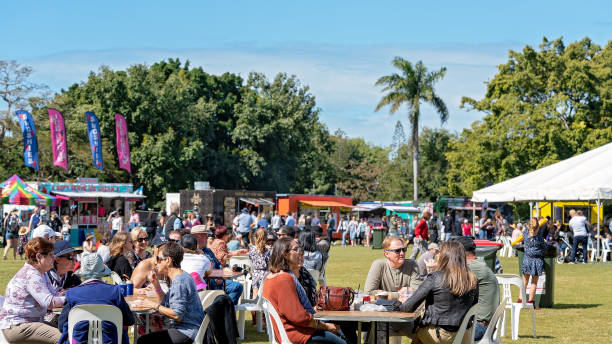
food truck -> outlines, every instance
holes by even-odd
[[[137,203],[146,198],[142,194],[133,192],[133,184],[99,182],[97,178],[79,178],[75,181],[59,182],[39,182],[38,187],[40,191],[51,194],[59,200],[56,209],[60,218],[66,215],[70,215],[72,228],[71,235],[71,245],[80,246],[87,233],[96,233],[101,234],[110,230],[107,218],[112,211],[118,211],[122,215],[126,228],[130,217],[130,210],[137,207]]]

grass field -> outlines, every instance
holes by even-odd
[[[555,307],[551,309],[543,308],[536,311],[536,319],[538,339],[531,337],[531,318],[528,310],[522,310],[519,331],[519,343],[612,343],[612,270],[612,265],[591,264],[585,265],[565,265],[556,265]],[[372,260],[382,257],[382,251],[359,247],[338,247],[334,246],[330,252],[331,256],[327,269],[327,281],[330,286],[349,286],[353,288],[363,287]],[[4,291],[7,283],[22,265],[24,261],[0,261],[0,290]],[[245,343],[269,343],[266,333],[257,333],[247,319]],[[517,258],[501,258],[505,273],[518,273]],[[502,343],[512,343],[508,323],[507,334]],[[404,338],[403,343],[410,343],[408,339]]]

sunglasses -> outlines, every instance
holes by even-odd
[[[403,247],[405,248],[392,249],[388,249],[384,251],[391,252],[393,252],[397,254],[401,254],[399,253],[401,252],[405,253],[407,250],[407,248]]]
[[[69,256],[60,256],[60,258],[62,258],[73,261],[76,259],[76,256],[72,255],[67,255]]]
[[[148,241],[148,238],[138,238],[137,241],[143,243]]]
[[[178,243],[179,241],[180,240],[172,239],[168,239],[169,243],[170,242]]]
[[[163,260],[167,259],[167,258],[159,256],[156,257],[156,262],[159,263]]]

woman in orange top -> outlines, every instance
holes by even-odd
[[[314,310],[307,297],[305,292],[291,271],[293,266],[298,265],[303,254],[298,244],[292,238],[280,238],[274,243],[269,264],[269,273],[265,278],[263,289],[263,297],[270,301],[280,316],[284,328],[291,342],[295,344],[325,343],[346,344],[344,340],[337,336],[338,329],[336,325],[317,321],[313,319]],[[279,331],[274,328],[275,338],[280,339]]]

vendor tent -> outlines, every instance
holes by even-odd
[[[548,201],[605,200],[612,200],[612,142],[603,146],[551,165],[488,187],[475,191],[471,201],[480,202]]]
[[[0,197],[0,204],[29,205],[46,205],[50,206],[55,204],[56,198],[50,195],[38,191],[28,185],[18,176],[15,174],[1,184],[5,186],[3,187]]]

